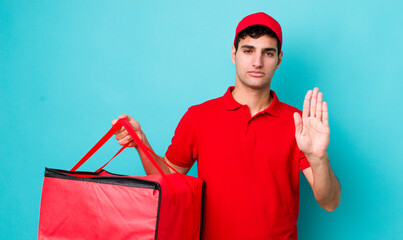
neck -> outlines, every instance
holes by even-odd
[[[252,116],[253,116],[257,113],[264,110],[265,109],[271,104],[272,100],[272,98],[270,94],[270,86],[266,88],[260,89],[254,89],[245,87],[239,84],[236,84],[234,90],[232,91],[232,95],[235,100],[239,103],[243,105],[247,105],[249,108],[251,115]]]

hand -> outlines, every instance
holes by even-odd
[[[296,141],[299,148],[305,155],[309,159],[324,159],[327,155],[326,150],[328,146],[329,142],[330,131],[328,123],[328,110],[326,102],[322,102],[323,98],[323,94],[319,92],[317,87],[312,90],[309,90],[306,95],[304,100],[302,118],[298,113],[294,113],[294,119],[296,132],[295,133]]]
[[[128,147],[135,147],[136,145],[134,141],[127,131],[124,127],[122,127],[115,133],[117,141],[118,139],[119,144],[123,146],[127,144],[128,144]],[[112,125],[114,125],[118,120],[118,119],[127,118],[135,131],[142,142],[144,138],[144,134],[141,129],[139,122],[130,116],[126,115],[127,114],[123,114],[118,117],[118,118],[111,121]]]

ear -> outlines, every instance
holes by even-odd
[[[277,70],[279,68],[282,61],[283,53],[283,51],[281,51],[278,57],[278,62],[276,68]]]
[[[235,64],[235,60],[236,50],[234,45],[233,44],[231,51],[231,60],[233,64]]]

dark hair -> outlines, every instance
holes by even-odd
[[[271,37],[276,38],[277,42],[277,47],[278,55],[280,54],[280,50],[281,46],[280,42],[276,34],[270,28],[263,26],[257,25],[253,25],[251,26],[246,28],[237,34],[234,45],[237,52],[238,49],[238,45],[241,39],[245,39],[247,35],[248,36],[253,38],[256,39],[264,35],[267,35]]]

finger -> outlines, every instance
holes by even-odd
[[[328,110],[327,103],[325,102],[323,102],[322,107],[323,108],[322,113],[323,113],[322,122],[327,126],[329,125],[328,120]]]
[[[114,134],[116,135],[116,139],[119,140],[120,140],[129,135],[127,131],[125,130],[121,132]]]
[[[119,116],[118,119],[128,118],[128,115],[127,114],[123,114]]]
[[[125,114],[121,114],[123,115],[118,116],[118,119],[111,120],[113,121],[111,122],[113,126],[119,119],[127,118],[129,116]],[[125,129],[126,128],[122,127],[114,134],[122,133],[121,132],[125,131]]]
[[[306,95],[304,101],[303,107],[303,111],[302,118],[305,118],[309,116],[309,109],[310,101],[312,94],[312,90],[309,90]]]
[[[126,130],[124,129],[126,128],[122,127],[117,131],[116,132],[115,134],[121,133],[122,132]],[[115,125],[115,124],[118,120],[119,119],[115,119],[111,121],[111,124],[114,125]]]
[[[321,121],[322,119],[322,107],[323,95],[320,91],[318,94],[316,106],[316,114],[315,114],[317,119]]]
[[[124,145],[130,143],[132,140],[133,142],[133,140],[130,135],[127,136],[119,140],[119,144],[122,145]]]
[[[115,134],[118,134],[123,132],[127,130],[122,126]]]
[[[309,116],[314,117],[315,117],[316,111],[316,105],[318,92],[318,88],[316,86],[313,90],[312,96],[310,104],[310,112]]]
[[[309,121],[309,117],[301,119],[303,120],[303,126],[307,128],[310,128]]]
[[[139,128],[139,124],[137,120],[136,120],[132,117],[126,114],[123,114],[119,116],[118,119],[120,119],[127,118],[133,127],[134,128],[136,129],[137,125]]]
[[[126,114],[123,114],[118,117],[119,119],[126,118],[131,122],[131,121],[136,120],[134,118]]]
[[[303,129],[303,126],[301,117],[299,113],[295,112],[293,116],[294,116],[294,120],[296,133],[295,133],[296,135],[301,133]]]

